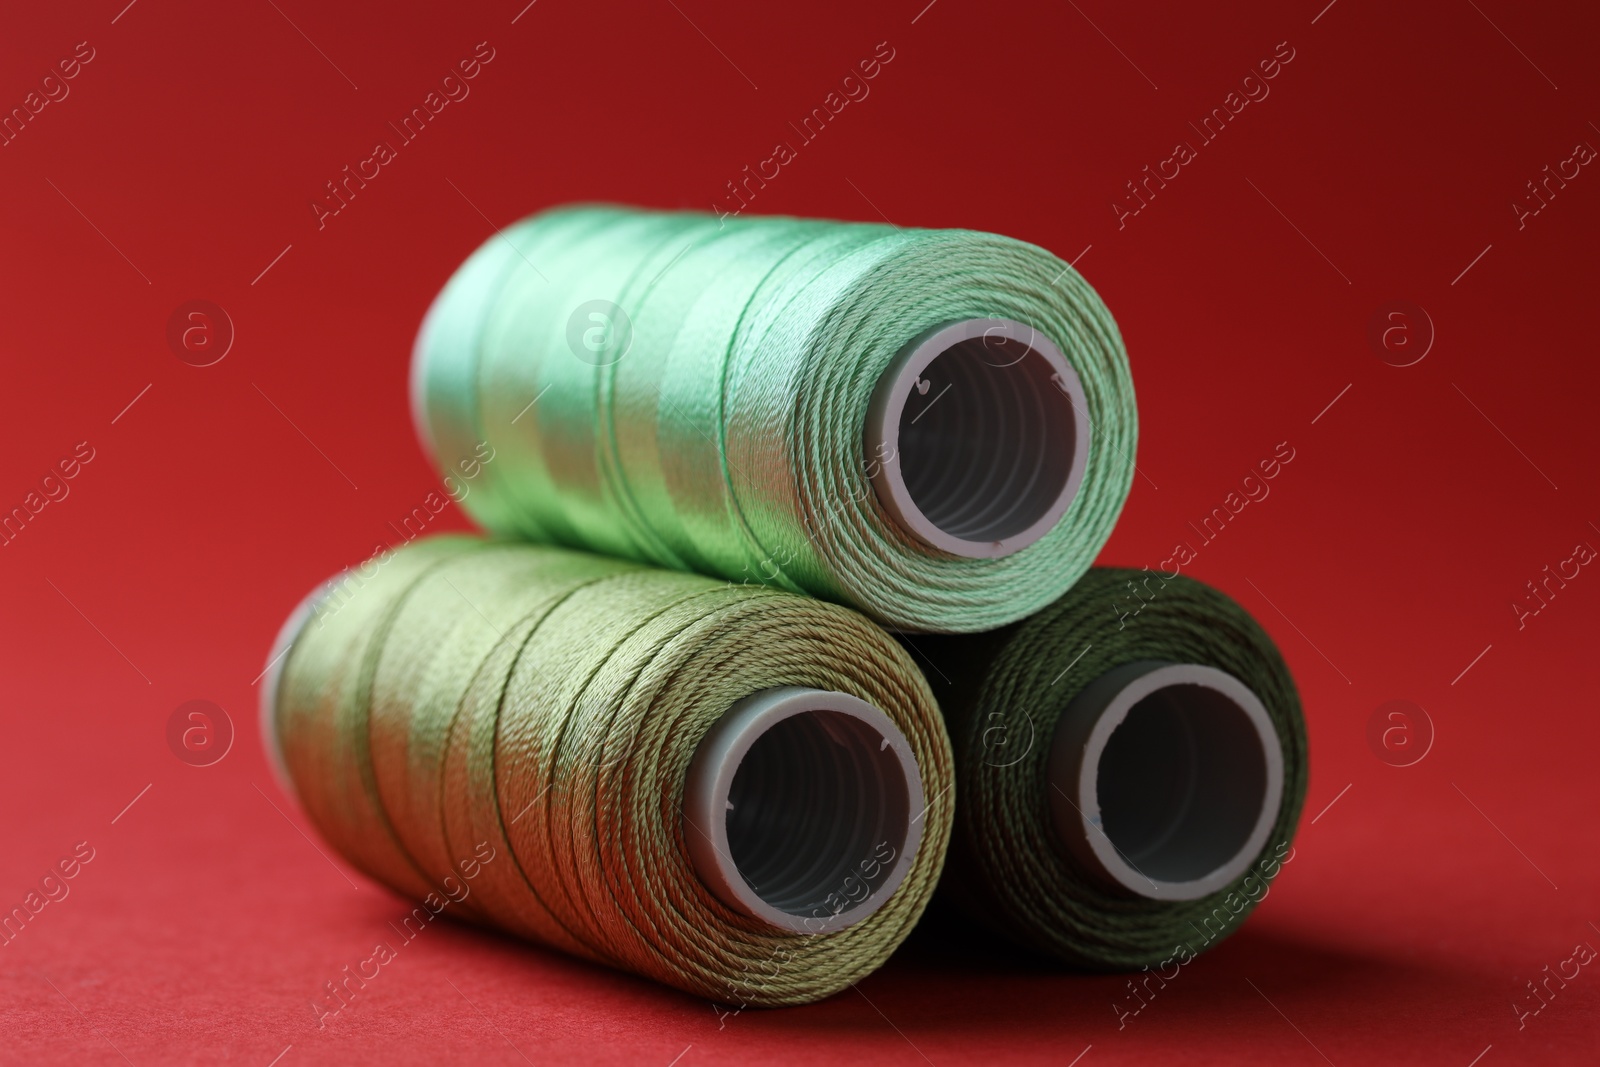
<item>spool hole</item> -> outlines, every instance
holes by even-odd
[[[1054,343],[1030,327],[1004,319],[971,319],[944,326],[910,345],[881,377],[867,419],[867,466],[884,507],[908,532],[929,544],[963,556],[994,557],[1017,551],[1048,533],[1069,506],[1085,474],[1089,442],[1083,386]]]
[[[885,750],[883,738],[864,721],[837,712],[808,710],[776,723],[755,741],[740,764],[730,789],[726,821],[730,855],[748,887],[772,908],[797,916],[825,915],[866,898],[884,880],[904,838],[911,813],[904,775],[896,758]]]
[[[780,929],[817,933],[839,929],[874,913],[900,885],[920,844],[921,776],[907,740],[882,710],[848,694],[798,687],[780,687],[759,692],[736,703],[703,738],[689,767],[684,794],[685,845],[700,880],[729,906]]]
[[[1057,722],[1049,759],[1049,799],[1058,836],[1072,859],[1088,873],[1133,894],[1156,900],[1194,900],[1218,891],[1245,874],[1267,843],[1283,797],[1284,757],[1275,725],[1258,695],[1233,675],[1206,665],[1142,659],[1114,667],[1090,682],[1070,703]]]
[[[1243,709],[1222,693],[1201,685],[1164,686],[1137,702],[1111,734],[1098,762],[1097,794],[1104,833],[1133,868],[1158,881],[1188,882],[1203,878],[1236,857],[1253,834],[1267,795],[1267,766],[1259,735]]]

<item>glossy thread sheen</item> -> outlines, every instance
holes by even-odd
[[[1099,297],[1071,267],[1036,246],[990,234],[779,218],[739,218],[590,207],[551,210],[492,237],[453,276],[430,311],[415,347],[412,394],[420,433],[442,469],[451,473],[484,441],[502,457],[464,507],[489,531],[809,594],[853,606],[894,629],[968,633],[1013,622],[1048,604],[1079,578],[1107,539],[1131,484],[1137,418],[1126,356],[1116,325]],[[1052,338],[1083,382],[1092,436],[1085,479],[1061,521],[1037,542],[1003,558],[967,559],[928,546],[897,527],[874,494],[863,442],[867,406],[880,376],[906,344],[933,327],[971,318],[1012,319]]]
[[[846,987],[877,968],[913,927],[932,892],[950,834],[953,772],[948,740],[929,690],[908,656],[882,631],[848,609],[760,587],[748,588],[557,548],[494,543],[455,536],[422,539],[362,565],[360,585],[314,610],[285,658],[270,726],[296,795],[321,834],[355,867],[416,900],[448,891],[457,861],[486,846],[495,852],[452,911],[580,957],[646,976],[733,1007],[811,1003]],[[703,735],[736,701],[758,691],[788,684],[854,694],[886,713],[908,740],[930,799],[919,846],[905,879],[874,914],[835,933],[785,933],[730,909],[698,881],[683,844],[681,802],[688,765]]]

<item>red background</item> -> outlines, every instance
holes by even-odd
[[[1600,977],[1586,969],[1520,1031],[1511,1005],[1582,941],[1600,946],[1595,690],[1600,577],[1585,569],[1519,631],[1512,599],[1581,541],[1599,547],[1592,322],[1600,175],[1587,166],[1520,230],[1511,203],[1581,140],[1598,147],[1594,10],[1483,0],[1393,6],[1358,0],[1212,5],[934,3],[768,5],[685,0],[587,6],[559,0],[417,5],[98,0],[6,15],[0,105],[9,110],[84,39],[96,56],[0,155],[5,380],[0,506],[12,508],[81,440],[96,456],[0,555],[5,743],[0,748],[0,903],[9,910],[80,840],[96,857],[0,956],[0,1063],[306,1063],[741,1062],[1129,1063],[1594,1062]],[[914,939],[883,971],[826,1004],[719,1019],[705,1002],[463,927],[442,924],[320,1031],[308,1000],[381,938],[402,902],[318,855],[267,770],[255,732],[256,675],[280,619],[313,583],[367,554],[435,484],[411,434],[404,390],[408,344],[429,299],[493,225],[575,198],[706,209],[882,40],[896,58],[760,195],[752,210],[1001,231],[1075,259],[1122,323],[1142,405],[1141,475],[1104,562],[1152,566],[1283,440],[1297,457],[1186,570],[1236,595],[1280,641],[1303,689],[1313,744],[1312,786],[1295,858],[1242,933],[1192,964],[1119,1032],[1120,979],[1077,976],[980,947]],[[496,57],[430,127],[320,231],[307,204],[484,40]],[[1120,229],[1111,203],[1284,40],[1295,57],[1219,137]],[[239,738],[220,764],[188,767],[167,748],[165,724],[176,705],[198,697],[228,709]],[[225,360],[196,369],[168,349],[167,316],[191,298],[224,306],[238,335]],[[1368,717],[1393,698],[1425,707],[1437,739],[1421,763],[1391,767],[1367,743]],[[1374,312],[1396,298],[1424,306],[1438,337],[1421,363],[1388,366],[1366,336]]]

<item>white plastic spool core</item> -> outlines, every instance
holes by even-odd
[[[1057,724],[1049,760],[1053,822],[1066,851],[1092,874],[1135,895],[1158,900],[1194,900],[1222,889],[1244,874],[1266,844],[1283,794],[1283,758],[1277,734],[1261,700],[1236,677],[1206,665],[1148,660],[1117,667],[1091,682],[1071,703]]]
[[[906,346],[880,377],[870,403],[864,431],[865,465],[881,504],[902,529],[928,545],[964,558],[996,558],[1013,553],[1040,539],[1059,522],[1083,482],[1090,446],[1087,400],[1080,379],[1050,337],[1010,319],[978,318],[953,322],[924,333]]]
[[[690,766],[684,789],[683,834],[690,860],[701,881],[729,907],[780,930],[807,933],[834,932],[872,915],[901,885],[920,844],[924,789],[914,755],[902,732],[883,711],[849,694],[792,686],[762,690],[735,703],[701,740]]]

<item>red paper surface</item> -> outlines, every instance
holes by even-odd
[[[1463,1066],[1595,1062],[1600,973],[1581,968],[1536,1015],[1526,982],[1564,968],[1577,944],[1599,945],[1595,683],[1600,574],[1588,565],[1536,602],[1525,586],[1599,541],[1592,321],[1600,177],[1573,149],[1599,145],[1592,8],[1491,2],[1178,5],[926,3],[769,5],[727,3],[340,5],[105,0],[7,13],[0,106],[25,108],[0,149],[5,395],[0,506],[64,487],[0,551],[5,743],[0,749],[0,905],[15,907],[82,841],[94,856],[0,953],[0,1063],[677,1063],[1433,1063]],[[859,988],[817,1006],[720,1018],[708,1003],[463,926],[435,924],[322,1028],[310,1000],[389,933],[403,903],[331,859],[272,781],[257,740],[254,679],[281,618],[314,583],[369,553],[436,485],[411,435],[404,380],[410,340],[429,299],[468,251],[521,214],[579,198],[708,210],[783,140],[796,149],[750,210],[991,230],[1034,241],[1077,263],[1120,319],[1140,394],[1139,478],[1105,563],[1158,566],[1189,541],[1188,572],[1236,595],[1280,641],[1304,691],[1313,755],[1311,794],[1295,857],[1243,933],[1189,965],[1119,1030],[1124,978],[1079,976],[976,944],[919,937]],[[196,698],[225,708],[237,739],[215,766],[186,766],[167,744],[173,710]],[[225,308],[237,336],[220,363],[187,366],[168,344],[168,319],[191,299]],[[1296,457],[1210,541],[1192,529],[1283,441]],[[482,43],[494,56],[410,143],[390,130]],[[1435,739],[1420,763],[1392,767],[1379,754],[1421,750],[1421,728],[1369,742],[1369,719],[1395,699],[1425,708]],[[884,41],[893,55],[810,143],[790,127],[827,100]],[[309,205],[382,139],[400,147],[335,215]],[[83,441],[92,455],[69,482],[42,482]],[[1147,167],[1170,176],[1139,200],[1118,201]],[[1189,126],[1237,105],[1213,140]],[[1401,299],[1426,310],[1400,320],[1374,319]]]

